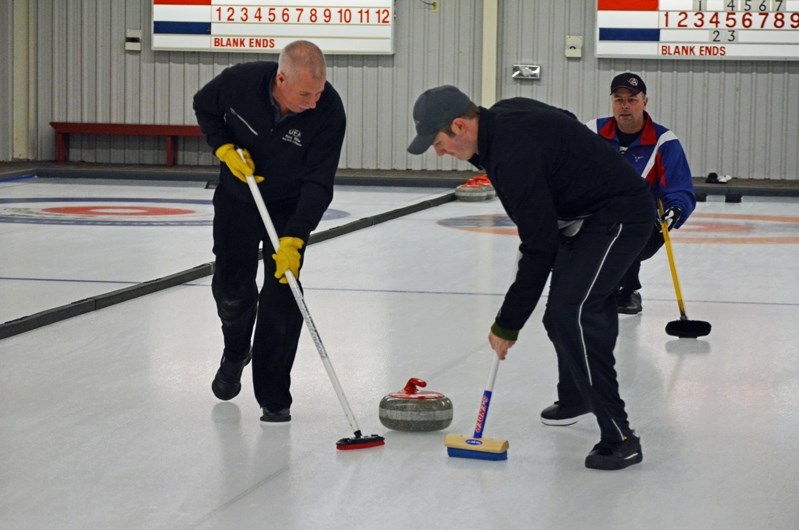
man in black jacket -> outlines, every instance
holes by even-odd
[[[505,210],[518,229],[520,258],[515,276],[488,335],[489,344],[503,360],[534,309],[551,274],[544,324],[557,353],[559,366],[565,366],[573,374],[583,401],[579,403],[557,403],[548,409],[563,407],[578,408],[595,413],[602,437],[585,459],[586,467],[598,469],[621,469],[643,460],[640,441],[629,424],[624,403],[619,394],[613,352],[619,328],[614,292],[621,278],[650,235],[654,203],[646,185],[631,166],[570,113],[527,98],[503,100],[488,109],[476,106],[466,95],[451,85],[427,90],[417,99],[413,112],[417,135],[407,149],[412,154],[423,154],[431,145],[439,156],[447,154],[486,171]]]
[[[229,400],[239,394],[241,373],[252,358],[255,397],[263,411],[262,422],[290,422],[290,376],[303,321],[284,274],[288,269],[298,278],[306,242],[332,200],[334,179],[345,134],[346,118],[340,96],[326,78],[326,64],[320,48],[307,41],[294,41],[283,49],[277,62],[242,63],[223,70],[194,96],[193,106],[201,131],[221,162],[219,182],[213,198],[215,216],[213,228],[215,265],[212,288],[222,326],[224,349],[220,365],[211,387],[218,399]],[[246,175],[254,175],[279,237],[279,246],[264,264],[265,274],[259,295],[256,282],[259,246],[270,249],[270,242],[246,181]]]

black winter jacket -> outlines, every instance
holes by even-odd
[[[315,108],[286,118],[275,126],[275,110],[270,102],[270,84],[277,71],[277,63],[260,61],[239,64],[226,69],[208,83],[194,96],[193,107],[201,130],[214,152],[222,145],[230,143],[249,151],[255,164],[255,174],[265,178],[259,188],[266,204],[295,210],[282,236],[294,236],[307,241],[311,231],[315,229],[332,200],[334,179],[338,165],[346,127],[345,111],[340,96],[329,82],[325,84],[325,88]],[[219,187],[246,202],[253,202],[248,186],[232,175],[226,165],[221,163]]]
[[[590,130],[568,112],[525,97],[499,101],[489,109],[480,108],[478,136],[478,153],[470,161],[487,172],[506,211],[519,230],[521,259],[517,275],[506,296],[496,322],[503,330],[520,330],[536,306],[556,258],[559,245],[558,220],[591,219],[587,222],[610,225],[618,223],[650,223],[653,203],[645,182],[621,156],[610,148],[605,140]]]

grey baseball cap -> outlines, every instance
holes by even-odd
[[[416,100],[413,111],[413,117],[417,134],[406,150],[410,153],[417,155],[422,154],[431,146],[437,134],[451,124],[452,120],[465,114],[471,102],[468,96],[452,85],[446,85],[426,90]]]

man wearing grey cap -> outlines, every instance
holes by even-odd
[[[642,461],[641,443],[631,427],[619,391],[615,368],[614,348],[619,330],[614,291],[621,278],[650,235],[654,204],[648,188],[632,167],[570,113],[528,98],[505,99],[488,108],[478,107],[459,89],[448,85],[426,90],[417,100],[412,112],[417,134],[407,149],[411,154],[423,154],[431,145],[439,156],[446,154],[486,171],[507,214],[517,226],[520,240],[518,269],[488,334],[489,343],[501,360],[505,358],[534,309],[551,274],[544,324],[556,351],[559,366],[569,371],[580,392],[580,402],[566,405],[585,407],[595,414],[602,436],[585,460],[586,467],[597,469],[621,469]]]
[[[586,125],[607,141],[609,145],[626,159],[646,181],[654,197],[662,200],[664,207],[664,217],[670,230],[680,228],[694,210],[696,202],[691,173],[684,151],[677,136],[664,126],[654,122],[646,110],[648,100],[646,84],[640,76],[631,72],[625,72],[615,76],[611,82],[610,95],[613,116],[591,120]],[[641,253],[633,262],[621,280],[616,296],[618,312],[624,314],[639,314],[643,308],[640,292],[641,284],[639,278],[641,262],[653,256],[664,243],[659,213],[655,210],[650,238]]]

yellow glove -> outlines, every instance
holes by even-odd
[[[215,154],[219,160],[225,163],[228,167],[233,175],[240,180],[245,183],[247,182],[246,177],[254,174],[255,169],[255,165],[249,152],[245,149],[241,149],[244,159],[238,153],[236,147],[232,144],[228,143],[221,146],[216,150]],[[261,183],[265,178],[261,176],[255,176],[256,183]]]
[[[281,283],[285,284],[289,282],[285,276],[286,270],[291,270],[296,280],[299,279],[299,272],[301,257],[299,250],[305,245],[302,239],[294,237],[280,237],[277,251],[272,256],[276,264],[276,270],[274,276]]]

